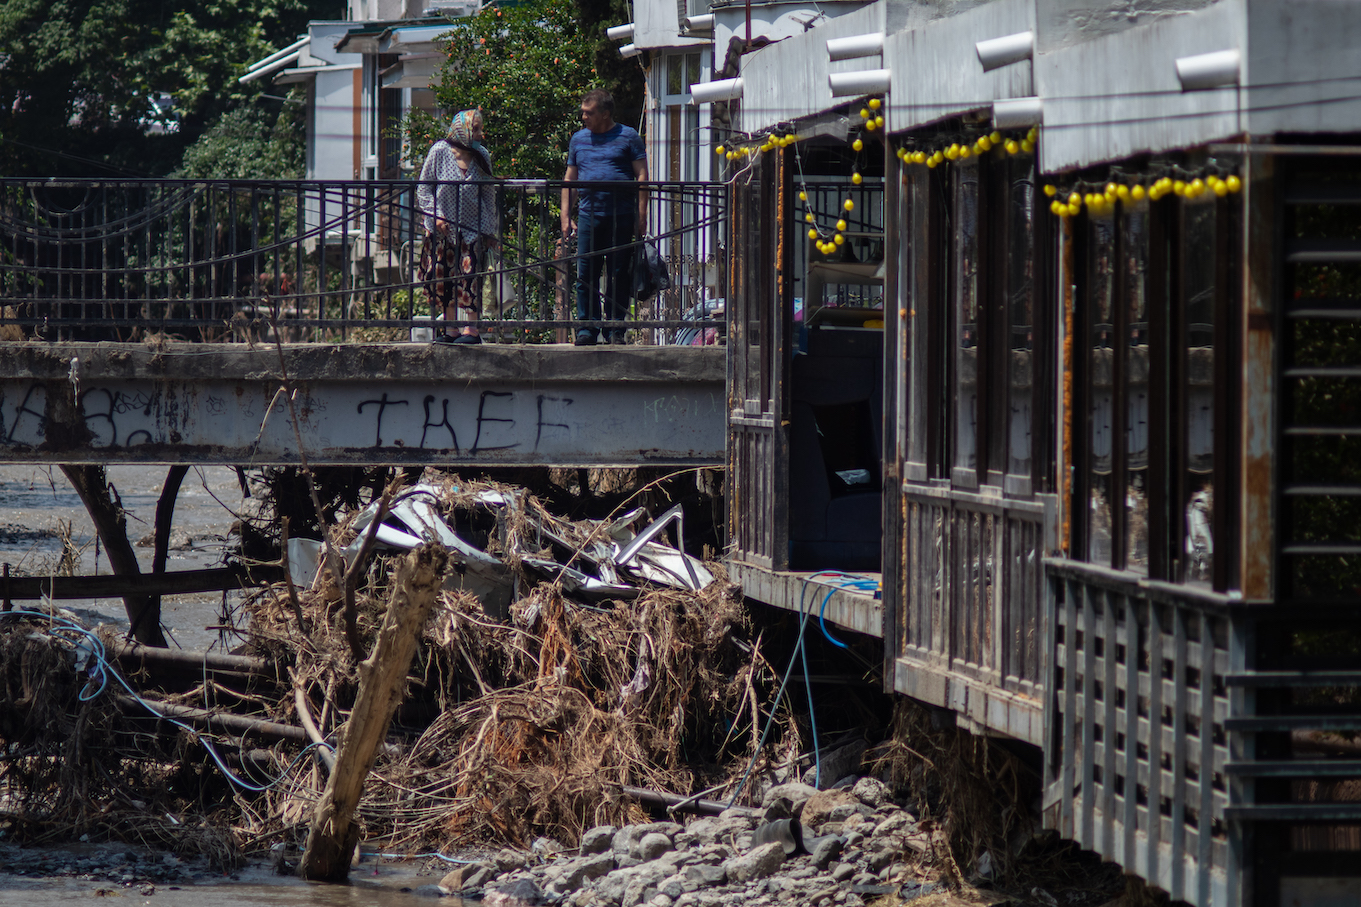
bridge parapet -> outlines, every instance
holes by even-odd
[[[436,327],[418,267],[427,224],[417,203],[417,181],[154,180],[0,179],[0,340],[135,341],[154,338],[242,343],[267,337],[312,342],[406,340],[411,329]],[[561,180],[490,180],[476,197],[478,224],[484,199],[494,199],[497,247],[477,263],[482,285],[479,317],[457,315],[518,343],[563,342],[583,323],[577,317],[578,248],[560,229]],[[726,184],[702,182],[605,183],[576,181],[575,189],[649,194],[648,234],[669,266],[672,286],[611,316],[596,308],[586,325],[611,331],[634,330],[634,341],[665,344],[718,341],[725,290]],[[592,256],[634,255],[638,240],[630,228]]]
[[[722,465],[724,456],[724,349],[720,347],[575,347],[550,345],[298,344],[278,347],[176,343],[155,345],[19,342],[0,344],[0,462],[294,464],[302,454],[313,464],[553,465],[557,466]]]

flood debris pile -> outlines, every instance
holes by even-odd
[[[51,843],[97,839],[136,841],[186,857],[201,857],[218,870],[238,866],[242,858],[241,840],[231,825],[236,811],[219,767],[241,768],[244,761],[268,761],[269,754],[242,748],[213,766],[197,743],[190,725],[163,719],[182,710],[206,714],[202,709],[182,709],[174,695],[143,701],[122,678],[139,679],[139,672],[113,654],[142,648],[119,640],[110,629],[86,629],[69,613],[50,608],[46,612],[0,611],[0,826],[0,834],[8,841]]]
[[[431,850],[484,841],[522,845],[541,832],[572,840],[591,824],[636,819],[643,813],[623,787],[689,792],[698,781],[694,755],[715,766],[741,758],[749,740],[728,735],[732,717],[749,711],[747,688],[764,663],[744,641],[747,620],[735,590],[705,565],[662,540],[664,531],[682,515],[675,508],[655,521],[639,510],[605,521],[565,521],[549,513],[524,490],[437,477],[434,481],[395,491],[346,521],[337,538],[349,575],[359,566],[367,571],[350,604],[352,582],[336,583],[319,543],[297,538],[288,543],[293,596],[275,588],[247,604],[259,654],[291,661],[290,678],[302,695],[283,701],[276,720],[302,721],[298,707],[311,711],[323,734],[330,733],[353,693],[355,660],[345,613],[352,608],[360,652],[366,651],[385,602],[388,554],[434,539],[450,550],[452,566],[444,591],[426,627],[397,729],[403,742],[381,757],[362,801],[370,833],[387,837],[397,849]],[[367,543],[380,553],[366,567],[358,557]]]
[[[33,818],[37,824],[90,823],[95,793],[103,788],[108,769],[98,755],[111,735],[118,709],[113,701],[84,695],[86,680],[75,671],[80,649],[69,634],[48,633],[44,622],[9,620],[0,623],[0,739],[6,742],[4,777],[7,809]]]
[[[290,534],[281,509],[261,508],[247,533],[259,541],[275,526],[273,561],[287,579],[249,594],[230,623],[242,643],[231,652],[180,652],[130,643],[56,610],[0,613],[0,834],[8,841],[90,838],[136,841],[231,868],[247,854],[271,853],[279,871],[304,871],[340,800],[338,778],[357,778],[352,807],[326,861],[345,872],[353,851],[464,858],[477,855],[424,893],[480,895],[497,907],[559,902],[584,907],[729,907],[766,904],[858,905],[880,897],[907,901],[986,887],[1032,894],[970,903],[991,903],[1097,905],[1118,893],[1119,882],[1074,862],[1034,830],[1034,772],[996,744],[935,724],[927,711],[904,701],[868,722],[856,696],[837,692],[842,727],[818,734],[784,685],[800,655],[809,691],[804,619],[774,616],[759,634],[721,567],[685,554],[683,510],[630,510],[605,519],[563,519],[522,488],[428,472],[414,485],[374,482],[371,500],[328,513],[312,498],[326,539]],[[391,682],[389,709],[371,709],[384,651],[394,651],[394,617],[412,597],[413,564],[438,565]],[[350,745],[359,736],[372,743],[356,773]]]
[[[290,578],[248,596],[235,621],[243,644],[232,654],[179,653],[132,646],[105,635],[101,662],[128,679],[128,690],[104,677],[93,691],[86,636],[54,630],[75,620],[16,615],[0,621],[0,643],[7,683],[0,709],[4,787],[0,818],[17,837],[32,836],[41,824],[73,837],[93,830],[155,842],[184,837],[187,827],[213,821],[240,851],[302,846],[318,793],[323,787],[393,589],[394,563],[427,542],[444,546],[450,567],[420,641],[391,730],[364,787],[358,814],[366,840],[383,840],[385,850],[429,853],[471,844],[526,845],[540,834],[573,841],[588,827],[641,821],[638,791],[681,794],[729,782],[744,769],[755,738],[750,726],[766,716],[772,672],[750,634],[740,597],[719,568],[682,553],[683,515],[677,507],[655,519],[639,509],[607,520],[565,520],[550,513],[523,489],[432,474],[418,486],[391,486],[367,506],[340,515],[327,540],[280,538]]]

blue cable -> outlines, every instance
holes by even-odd
[[[803,586],[800,595],[799,611],[802,617],[794,652],[774,700],[777,704],[782,697],[796,662],[802,660],[806,691],[808,698],[815,759],[815,786],[820,787],[821,770],[820,754],[806,653],[805,632],[811,612],[804,610],[808,585],[822,577],[833,577],[839,579],[838,583],[821,582],[831,587],[819,608],[819,624],[821,631],[828,641],[843,649],[849,650],[849,646],[831,635],[825,624],[825,608],[832,594],[839,590],[845,591],[878,592],[882,586],[879,581],[839,571],[821,571],[811,575]],[[773,709],[753,755],[727,806],[733,806],[748,780],[760,752],[764,746],[775,718]]]
[[[54,633],[73,633],[81,640],[73,643],[77,649],[87,651],[94,662],[94,666],[86,668],[91,677],[78,696],[80,701],[87,702],[105,692],[111,678],[126,690],[130,696],[154,716],[188,732],[199,742],[229,782],[243,790],[254,792],[264,792],[283,782],[296,766],[306,757],[310,750],[323,745],[335,752],[330,744],[309,743],[276,779],[263,786],[242,779],[227,766],[214,745],[194,728],[186,723],[166,716],[137,693],[113,666],[109,660],[103,643],[95,633],[73,622],[39,611],[20,609],[0,613],[0,617],[30,617],[48,621]],[[91,685],[97,682],[97,687],[91,692]]]
[[[848,645],[830,634],[825,625],[825,609],[834,591],[878,592],[881,588],[881,582],[861,576],[835,571],[822,571],[809,576],[809,583],[821,577],[832,577],[841,581],[835,584],[824,582],[820,583],[831,586],[819,610],[819,626],[826,640],[843,649],[849,649]]]
[[[733,806],[749,778],[759,754],[764,746],[775,719],[775,708],[772,708],[771,713],[757,746],[745,771],[728,804],[729,809]],[[777,705],[782,697],[790,677],[797,662],[797,651],[802,645],[810,611],[804,614],[796,644],[795,657],[792,657],[773,702]]]
[[[825,621],[825,609],[830,599],[837,589],[832,587],[824,598],[819,610],[819,626],[824,637],[833,644],[843,649],[850,649],[847,644],[833,637],[826,628]]]
[[[820,747],[818,739],[817,726],[807,659],[806,644],[800,639],[797,654],[802,660],[806,694],[808,702],[812,739],[814,748],[815,766],[815,788],[821,789],[821,778]],[[804,596],[801,591],[800,611],[803,611]],[[804,590],[808,588],[805,583]]]

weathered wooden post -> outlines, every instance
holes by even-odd
[[[396,570],[390,603],[370,655],[359,666],[360,679],[355,705],[341,732],[335,767],[316,806],[299,873],[306,879],[320,881],[345,881],[361,828],[352,821],[367,776],[372,767],[404,690],[407,675],[422,628],[441,587],[448,560],[448,551],[438,544],[426,544],[401,559]]]

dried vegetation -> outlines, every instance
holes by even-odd
[[[715,580],[698,592],[634,579],[636,598],[576,597],[548,572],[521,564],[515,552],[532,551],[571,564],[606,536],[608,521],[555,519],[524,489],[430,476],[441,485],[441,510],[451,527],[506,563],[516,589],[505,620],[490,618],[474,594],[447,587],[427,623],[403,705],[365,790],[359,815],[368,837],[405,852],[445,851],[465,845],[525,845],[541,834],[571,843],[592,824],[633,822],[644,815],[628,786],[683,794],[736,781],[753,746],[752,722],[763,722],[774,674],[751,641],[741,597],[712,563]],[[69,636],[49,634],[42,618],[11,618],[0,623],[0,824],[17,837],[104,835],[216,852],[222,863],[275,843],[298,844],[327,771],[296,739],[277,741],[266,731],[233,733],[196,724],[193,732],[139,713],[115,683],[97,687],[75,664],[82,652]],[[152,702],[214,710],[293,727],[312,725],[332,740],[354,700],[359,674],[347,619],[367,652],[386,608],[393,553],[378,551],[355,577],[349,610],[345,586],[323,568],[313,584],[276,583],[249,596],[236,616],[244,653],[271,667],[250,676],[171,677],[154,671],[128,680]],[[341,547],[355,540],[354,510],[338,510],[330,538]],[[493,514],[476,506],[477,495],[490,491],[515,497],[519,506]],[[256,790],[228,784],[197,738],[211,739],[226,766]],[[270,528],[257,522],[257,539]]]

